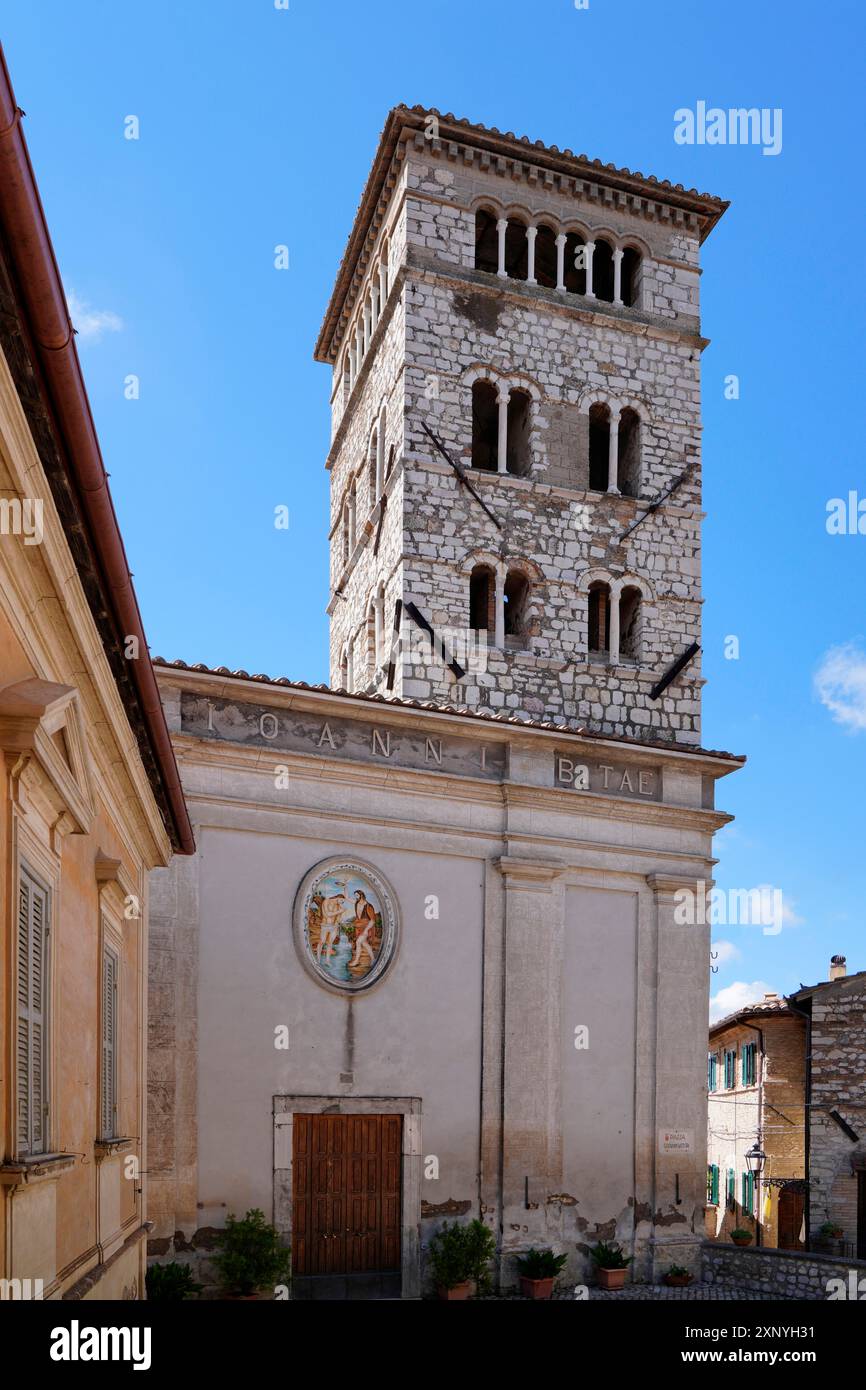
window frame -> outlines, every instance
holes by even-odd
[[[51,1153],[53,1011],[52,1002],[53,980],[53,935],[52,926],[55,903],[55,892],[51,878],[33,869],[29,854],[18,852],[15,874],[14,984],[10,980],[10,997],[13,993],[14,1030],[13,1043],[14,1050],[13,1083],[15,1089],[14,1112],[14,1148],[16,1157],[33,1160],[43,1157]],[[41,1021],[41,1130],[39,1142],[33,1143],[33,1101],[32,1074],[29,1066],[26,1085],[28,1117],[26,1141],[23,1145],[20,1109],[21,1060],[19,1043],[23,1021],[19,996],[20,952],[20,903],[22,886],[25,880],[40,894],[44,901],[42,956]],[[32,978],[28,968],[28,996],[32,990]],[[33,1021],[30,1015],[31,1006],[28,1001],[28,1030]],[[32,1054],[32,1034],[28,1039],[28,1052]],[[31,929],[28,921],[28,937]]]
[[[122,974],[122,939],[103,912],[101,923],[99,960],[98,1046],[98,1087],[97,1138],[100,1142],[116,1140],[121,1134],[119,1123],[120,1109],[120,1079],[121,1075],[120,1054],[120,1025],[122,998],[121,986]],[[110,958],[114,964],[113,1035],[111,1047],[111,1079],[113,1094],[112,1110],[113,1119],[109,1131],[105,1126],[105,1117],[108,1098],[106,1092],[107,1076],[105,1062],[105,1005],[106,965]]]

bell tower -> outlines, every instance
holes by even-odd
[[[700,386],[699,251],[727,204],[715,197],[425,109],[396,107],[386,123],[317,344],[316,358],[333,366],[330,557],[331,685],[471,709],[499,717],[551,722],[635,739],[700,744]]]

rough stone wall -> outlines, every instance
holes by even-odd
[[[831,1280],[840,1281],[847,1291],[853,1282],[861,1280],[866,1276],[866,1262],[819,1255],[813,1253],[759,1249],[706,1242],[703,1251],[703,1279],[706,1283],[766,1293],[785,1299],[825,1301],[835,1291],[839,1297],[839,1286],[831,1286]]]
[[[822,986],[812,997],[811,1125],[810,1144],[810,1226],[813,1242],[824,1222],[832,1221],[843,1227],[843,1240],[857,1246],[857,1167],[866,1166],[866,976],[858,975]],[[860,1139],[854,1142],[830,1115],[834,1109]]]

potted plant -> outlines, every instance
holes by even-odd
[[[227,1297],[238,1299],[256,1299],[263,1289],[288,1282],[290,1277],[290,1251],[281,1244],[277,1230],[266,1221],[264,1214],[260,1209],[249,1209],[241,1221],[229,1214],[224,1231],[220,1233],[218,1252],[213,1260]]]
[[[475,1287],[476,1292],[484,1292],[489,1284],[487,1265],[495,1250],[495,1242],[491,1232],[480,1220],[476,1219],[467,1224],[446,1221],[430,1241],[430,1254],[433,1278],[440,1299],[450,1301],[467,1300]]]
[[[163,1264],[153,1264],[146,1270],[146,1292],[148,1301],[181,1301],[201,1292],[204,1286],[194,1280],[192,1268],[174,1260]]]
[[[567,1255],[555,1255],[550,1249],[538,1250],[531,1248],[528,1252],[517,1259],[517,1267],[520,1278],[521,1293],[526,1298],[548,1300],[552,1297],[554,1282],[567,1262]]]
[[[823,1240],[830,1241],[842,1239],[844,1232],[843,1228],[835,1222],[828,1220],[820,1226],[819,1235]]]
[[[731,1233],[731,1238],[734,1244],[743,1247],[748,1246],[752,1240],[752,1232],[743,1228],[736,1228]]]
[[[684,1267],[676,1264],[672,1264],[663,1277],[663,1281],[666,1285],[674,1287],[686,1287],[691,1283],[693,1277],[690,1271]]]
[[[617,1290],[623,1288],[628,1267],[633,1257],[626,1257],[618,1244],[601,1241],[591,1248],[590,1254],[597,1268],[598,1280],[601,1287],[612,1290]]]

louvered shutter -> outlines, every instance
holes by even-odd
[[[48,933],[49,929],[47,893],[22,869],[19,881],[17,949],[17,1062],[18,1150],[23,1154],[44,1152],[46,1147],[48,1102],[46,1081],[47,1072]]]
[[[102,1051],[100,1128],[103,1139],[116,1136],[117,1080],[117,987],[118,958],[112,950],[106,947],[103,952],[102,985]]]

